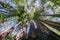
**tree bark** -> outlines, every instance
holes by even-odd
[[[4,40],[8,34],[10,34],[20,23],[21,22],[18,23],[13,27],[0,33],[0,40]]]
[[[46,33],[49,34],[49,30],[42,24],[41,25],[40,20],[36,20],[36,23],[38,27],[38,31],[39,29],[42,33]]]
[[[16,35],[11,39],[14,40],[21,40],[21,38],[25,35],[26,31],[26,27],[28,26],[24,25],[22,29],[20,29]]]
[[[40,21],[42,21],[50,25],[51,25],[55,26],[60,27],[60,23],[47,20],[41,20],[40,18]]]
[[[43,14],[40,14],[40,16],[49,16],[56,17],[60,17],[60,14],[45,14],[47,15]]]

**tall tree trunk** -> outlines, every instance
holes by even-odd
[[[38,27],[38,30],[42,30],[40,31],[44,33],[45,31],[45,33],[49,33],[49,30],[42,24],[41,24],[40,20],[36,20],[36,23]]]
[[[40,18],[40,21],[42,21],[50,25],[51,25],[55,26],[60,27],[60,23],[59,22],[55,22],[47,20],[41,20]]]
[[[38,26],[38,30],[41,30],[39,32],[43,34],[41,34],[42,36],[40,37],[43,37],[43,40],[49,40],[47,39],[51,40],[55,40],[53,39],[59,40],[59,36],[58,36],[50,30],[44,25],[42,24],[40,20],[37,20],[36,22]],[[52,36],[52,37],[51,38],[51,36]],[[58,38],[55,38],[56,37]]]
[[[0,40],[4,40],[8,34],[12,32],[14,28],[14,27],[11,28],[1,33],[0,34]]]
[[[58,29],[59,31],[60,29],[59,30],[60,27],[60,23],[47,20],[39,20],[53,27],[54,28]]]
[[[30,28],[29,37],[35,38],[37,35],[37,28],[36,30],[33,22],[30,23]]]
[[[14,40],[21,40],[21,38],[25,35],[26,31],[26,27],[28,26],[24,25],[22,29],[20,29],[16,35],[11,39]]]
[[[60,14],[45,14],[47,15],[43,14],[38,14],[41,16],[49,16],[56,17],[60,17]]]
[[[21,22],[18,23],[13,27],[0,33],[0,40],[4,40],[8,34],[10,34],[20,23]]]

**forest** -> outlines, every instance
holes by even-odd
[[[60,0],[0,0],[0,40],[60,40]]]

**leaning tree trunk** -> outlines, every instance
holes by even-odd
[[[60,23],[47,20],[39,20],[49,25],[58,30],[60,30]]]
[[[44,25],[42,24],[40,20],[38,20],[36,21],[38,28],[38,30],[41,30],[39,32],[43,34],[41,34],[42,36],[40,37],[43,37],[43,40],[49,40],[47,39],[52,40],[59,40],[60,37],[58,36],[56,35],[58,34],[56,34],[51,30]],[[52,23],[54,24],[53,21]],[[50,25],[52,25],[51,23]],[[52,37],[51,38],[51,36],[52,36]],[[58,38],[55,38],[56,37]]]
[[[13,27],[0,33],[0,40],[4,40],[7,36],[8,34],[12,33],[12,32],[20,23],[21,22],[18,23]]]
[[[24,25],[22,29],[20,29],[16,35],[11,39],[14,40],[21,40],[22,36],[23,38],[26,32],[26,27],[28,26]]]

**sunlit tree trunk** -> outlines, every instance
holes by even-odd
[[[13,31],[14,27],[11,28],[1,33],[0,34],[0,40],[4,40],[7,36],[7,35]]]
[[[22,29],[20,29],[17,33],[12,39],[13,40],[21,40],[22,37],[25,36],[26,31],[26,27],[28,26],[24,25]]]
[[[12,33],[12,32],[14,29],[15,28],[20,24],[20,22],[18,23],[13,27],[0,33],[0,39],[3,40],[5,39],[8,34]]]
[[[45,20],[41,19],[43,20],[39,20],[46,23],[47,24],[51,25],[52,26],[56,26],[54,27],[60,28],[60,23],[59,22],[55,22],[47,20]]]
[[[60,17],[60,14],[38,14],[41,16],[49,16],[56,17]]]

